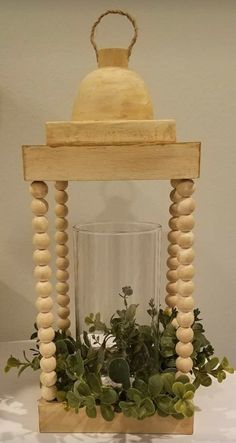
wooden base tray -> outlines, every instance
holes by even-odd
[[[82,407],[78,414],[72,411],[66,411],[61,403],[55,402],[47,402],[43,400],[39,400],[38,406],[39,412],[39,426],[40,432],[68,433],[72,433],[76,432],[81,433],[121,433],[166,434],[172,434],[189,435],[193,433],[193,417],[181,420],[177,420],[172,417],[161,417],[157,415],[147,418],[142,421],[125,417],[122,413],[117,413],[113,421],[108,422],[103,419],[98,408],[98,414],[96,419],[89,418]]]

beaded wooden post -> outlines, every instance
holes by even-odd
[[[178,249],[177,256],[179,265],[177,269],[178,278],[177,287],[178,293],[177,306],[178,310],[177,319],[178,327],[176,334],[179,341],[176,346],[176,352],[178,356],[176,362],[176,366],[179,372],[176,374],[187,373],[192,369],[193,363],[191,357],[193,350],[192,342],[193,336],[193,331],[191,327],[194,321],[193,306],[194,308],[194,300],[192,295],[194,290],[194,284],[192,280],[194,276],[194,267],[192,263],[194,259],[194,251],[192,247],[194,240],[194,235],[192,231],[194,224],[194,219],[192,214],[195,208],[195,203],[192,197],[194,190],[194,184],[193,180],[175,180],[171,183],[176,187],[174,193],[177,200],[176,212],[178,217],[177,222],[178,233],[177,240]]]
[[[57,282],[56,286],[57,294],[57,302],[59,306],[58,311],[58,317],[57,325],[60,330],[67,331],[70,326],[69,314],[70,314],[69,306],[70,299],[68,294],[69,286],[67,282],[69,278],[69,274],[67,269],[69,265],[69,261],[67,257],[68,252],[68,248],[66,244],[68,240],[68,234],[65,232],[68,226],[68,222],[66,218],[68,211],[66,203],[68,199],[68,195],[65,190],[68,185],[68,181],[55,181],[55,198],[56,202],[55,211],[56,218],[55,222],[56,232],[55,236],[56,244],[56,265],[57,269],[56,274]]]
[[[168,238],[169,242],[168,251],[169,256],[167,260],[168,271],[166,275],[168,282],[166,288],[167,294],[165,299],[166,303],[169,308],[173,308],[177,306],[178,298],[178,289],[177,285],[178,279],[178,268],[179,264],[177,256],[179,249],[178,242],[179,230],[177,225],[178,217],[177,204],[181,198],[177,192],[174,186],[175,182],[174,180],[172,184],[174,188],[170,194],[171,204],[169,210],[171,217],[169,221],[169,226],[171,230],[168,234]]]
[[[53,341],[55,333],[52,327],[54,318],[51,310],[53,305],[53,301],[51,297],[52,290],[52,286],[50,282],[51,272],[51,268],[49,267],[50,255],[48,248],[50,240],[47,233],[48,223],[46,216],[48,209],[48,204],[44,197],[47,195],[48,189],[47,184],[42,181],[33,181],[30,187],[30,191],[33,198],[31,205],[32,212],[35,216],[32,223],[35,232],[33,238],[33,243],[36,249],[33,254],[33,258],[35,263],[34,275],[37,280],[36,287],[36,291],[38,295],[36,302],[36,306],[39,312],[37,316],[36,321],[38,328],[38,337],[40,341],[39,349],[42,356],[40,363],[42,371],[40,377],[42,388],[41,390],[42,398],[48,401],[54,400],[56,393],[56,371],[55,373],[56,363],[55,354],[56,348]]]

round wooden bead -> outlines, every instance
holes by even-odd
[[[68,195],[66,191],[60,190],[56,190],[55,193],[55,199],[57,203],[62,204],[66,203],[68,199]]]
[[[42,357],[40,361],[40,365],[41,369],[45,372],[50,372],[55,370],[56,366],[56,358],[53,356],[49,358]]]
[[[178,207],[177,203],[173,203],[170,207],[169,210],[170,214],[175,217],[179,215],[178,211]]]
[[[56,299],[58,304],[59,305],[63,307],[67,306],[70,303],[70,299],[68,295],[58,294]]]
[[[51,327],[47,328],[40,328],[38,331],[38,337],[40,341],[40,342],[44,343],[48,343],[52,341],[53,340],[55,336],[55,332],[53,328]]]
[[[69,250],[67,245],[62,245],[58,244],[55,249],[57,256],[61,257],[65,257],[68,254]]]
[[[69,290],[69,284],[65,282],[57,282],[56,287],[57,292],[60,294],[67,294],[67,293]]]
[[[54,386],[57,380],[56,372],[54,371],[53,371],[49,373],[45,372],[42,372],[40,375],[40,380],[43,386],[48,386],[46,387]]]
[[[70,309],[67,307],[59,307],[57,312],[59,317],[62,319],[66,319],[70,314]]]
[[[177,221],[178,221],[178,217],[174,217],[170,218],[170,219],[168,223],[169,226],[173,231],[178,230]]]
[[[51,386],[49,387],[42,385],[41,390],[41,394],[43,399],[47,401],[53,401],[56,397],[56,395],[57,391],[55,386]]]
[[[54,342],[49,342],[51,343],[40,343],[39,348],[40,353],[43,357],[47,358],[51,357],[55,354],[56,350],[56,346]]]
[[[68,213],[68,209],[66,205],[62,204],[57,204],[55,207],[55,213],[57,217],[65,217]]]
[[[36,320],[38,328],[47,328],[51,326],[53,322],[54,318],[52,313],[51,312],[43,313],[40,312],[37,316]]]
[[[47,249],[50,243],[50,238],[48,234],[46,233],[35,233],[33,237],[33,245],[38,249]]]
[[[178,203],[182,198],[183,197],[179,194],[178,193],[176,190],[177,189],[173,189],[170,194],[170,198],[173,203]]]
[[[36,286],[36,290],[37,294],[38,294],[42,297],[47,297],[52,294],[53,288],[51,283],[47,281],[43,282],[39,281],[41,282],[37,282]]]
[[[67,219],[66,219],[62,217],[57,217],[55,220],[55,226],[57,230],[62,231],[66,230],[68,226],[68,222]]]
[[[53,299],[50,297],[38,297],[35,303],[36,307],[37,308],[39,312],[46,313],[50,311],[52,309],[53,305]]]
[[[192,328],[185,328],[179,327],[176,332],[176,335],[177,339],[183,343],[187,343],[192,341],[194,336],[194,332],[193,332]]]
[[[178,240],[180,232],[178,231],[171,231],[167,234],[169,235],[167,236],[170,243],[173,244],[177,244],[178,242]]]
[[[58,257],[56,260],[56,264],[57,268],[63,270],[67,269],[69,265],[69,261],[68,258],[64,257]]]
[[[55,234],[55,239],[56,243],[61,244],[65,244],[68,240],[68,236],[66,232],[61,231],[57,231]]]
[[[177,294],[173,295],[168,294],[165,298],[165,301],[168,307],[173,308],[177,306],[178,302],[178,296]]]
[[[178,322],[176,318],[174,318],[171,323],[173,327],[177,330],[179,326]]]
[[[35,231],[39,233],[41,233],[47,231],[48,227],[48,219],[44,216],[35,216],[32,221],[32,226]]]
[[[47,265],[50,261],[51,255],[49,251],[47,250],[35,250],[33,254],[33,259],[35,264],[40,265]]]
[[[187,265],[191,264],[193,262],[195,255],[194,250],[191,248],[187,249],[180,249],[177,254],[177,257],[180,264]]]
[[[175,257],[169,257],[167,260],[167,264],[168,268],[172,270],[176,270],[178,268],[179,264],[178,259]]]
[[[181,179],[171,179],[171,181],[170,182],[172,187],[174,188],[178,187],[177,186],[181,181]]]
[[[178,292],[178,286],[177,282],[173,282],[175,283],[169,283],[166,285],[166,289],[167,293],[172,294],[174,294]]]
[[[63,282],[67,281],[69,279],[69,275],[68,271],[64,270],[60,270],[60,269],[56,271],[56,277],[58,281]]]
[[[185,281],[190,280],[194,277],[195,272],[194,267],[191,263],[190,265],[180,265],[178,268],[177,272],[178,274],[178,278],[179,278]]]
[[[178,245],[182,248],[188,248],[192,246],[194,242],[194,236],[193,232],[189,231],[191,232],[183,232],[185,233],[180,232],[178,238]]]
[[[192,343],[184,343],[178,342],[175,349],[176,349],[176,353],[180,356],[184,358],[190,357],[192,355],[193,351],[193,347]]]
[[[178,278],[178,274],[177,270],[169,270],[166,275],[168,280],[168,281],[172,282],[176,282],[177,281],[179,277]]]
[[[177,222],[177,226],[180,231],[187,232],[192,230],[194,226],[195,222],[194,223],[194,218],[192,214],[188,215],[183,215],[179,216]]]
[[[31,203],[31,209],[34,214],[38,216],[41,216],[46,214],[48,210],[48,204],[46,200],[42,199],[33,199]]]
[[[183,297],[187,297],[191,295],[194,291],[194,282],[192,280],[186,281],[178,280],[177,287],[178,285],[178,290],[177,292]]]
[[[180,247],[176,244],[171,245],[173,244],[169,245],[168,248],[168,252],[171,257],[177,257],[177,255],[179,251]]]
[[[48,192],[48,187],[46,183],[41,181],[35,181],[31,183],[30,188],[30,192],[33,197],[38,198],[42,198],[46,196]]]
[[[194,211],[195,207],[195,202],[193,198],[191,197],[187,197],[189,198],[185,198],[178,202],[177,206],[177,210],[179,215],[188,215],[192,213]]]
[[[194,300],[192,296],[186,297],[179,296],[178,303],[178,309],[183,312],[188,312],[193,310],[194,306]]]
[[[41,281],[45,281],[49,280],[52,274],[51,268],[47,265],[43,266],[36,266],[34,270],[34,277]]]
[[[192,370],[193,364],[193,362],[191,358],[189,357],[185,358],[181,357],[178,357],[176,360],[176,366],[178,370],[184,373],[187,373]]]
[[[61,330],[65,330],[69,328],[71,323],[69,319],[69,318],[64,319],[60,318],[59,318],[57,322],[58,328]]]
[[[65,190],[68,186],[68,181],[56,181],[55,184],[55,188],[58,190]]]
[[[177,316],[177,320],[179,325],[180,326],[184,328],[188,328],[188,327],[192,326],[192,325],[194,321],[194,316],[193,312],[188,312],[186,313],[182,312],[178,312]]]
[[[181,195],[183,197],[187,197],[192,195],[194,191],[194,184],[193,180],[191,180],[185,179],[187,180],[182,180],[176,185],[176,189],[180,196]]]

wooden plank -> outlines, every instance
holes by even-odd
[[[110,180],[147,180],[189,178],[198,178],[200,170],[200,143],[196,142],[185,142],[187,143],[110,146],[66,146],[52,148],[47,146],[23,146],[23,153],[24,175],[25,180],[82,180]]]
[[[120,413],[116,413],[113,421],[109,422],[105,421],[101,416],[99,408],[97,408],[97,419],[88,418],[83,407],[82,407],[77,415],[73,410],[66,411],[61,403],[55,402],[45,402],[44,400],[40,400],[38,405],[39,413],[39,426],[40,432],[62,432],[69,433],[76,432],[85,433],[131,433],[154,434],[174,434],[189,435],[193,433],[193,417],[181,420],[177,420],[172,417],[161,417],[156,414],[155,416],[149,417],[141,421],[132,418],[128,418]]]
[[[174,120],[136,120],[122,121],[118,121],[90,121],[76,122],[72,121],[66,122],[50,122],[46,123],[46,144],[50,146],[57,146],[102,145],[117,145],[143,143],[176,142],[176,125]]]

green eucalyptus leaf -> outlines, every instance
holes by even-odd
[[[78,408],[80,406],[80,402],[78,398],[74,393],[75,392],[69,391],[68,391],[66,395],[66,397],[69,407],[74,408]]]
[[[129,400],[134,401],[136,403],[140,403],[141,399],[143,398],[143,394],[137,389],[132,387],[133,388],[129,388],[127,392],[127,396]]]
[[[90,409],[94,408],[96,404],[95,401],[94,397],[91,395],[89,395],[85,398],[84,402],[85,406]]]
[[[184,386],[185,392],[190,391],[194,392],[193,393],[195,392],[195,388],[193,384],[191,383],[186,383]]]
[[[114,417],[114,412],[113,408],[109,405],[105,404],[101,404],[100,406],[102,417],[107,421],[112,421]]]
[[[212,370],[216,368],[216,367],[219,363],[219,359],[216,357],[214,357],[210,359],[205,365],[205,369],[207,372],[211,372]]]
[[[218,372],[217,377],[218,382],[221,383],[226,377],[226,375],[224,371],[222,370]]]
[[[153,402],[150,398],[146,398],[142,400],[141,405],[142,406],[145,408],[146,412],[146,416],[150,416],[154,414],[155,412],[155,407]]]
[[[229,366],[229,362],[227,358],[225,357],[224,357],[221,362],[221,366],[223,370],[224,369]]]
[[[122,383],[124,389],[128,389],[130,386],[130,371],[129,366],[127,362],[124,358],[119,357],[111,360],[108,368],[109,376],[111,380],[117,383]]]
[[[183,398],[185,392],[185,388],[183,383],[179,382],[175,382],[172,387],[172,390],[176,397],[181,398]],[[179,412],[183,412],[181,411],[176,411]]]
[[[84,365],[83,360],[81,356],[80,350],[78,350],[75,354],[71,355],[68,356],[66,360],[68,366],[67,370],[68,368],[69,373],[73,374],[78,377],[82,376],[84,373]]]
[[[74,393],[77,394],[84,396],[89,396],[91,393],[90,387],[89,386],[85,381],[81,380],[77,380],[74,384]]]
[[[133,387],[137,389],[139,391],[144,395],[146,395],[148,392],[148,387],[147,383],[142,380],[143,379],[136,378],[133,383],[132,386]]]
[[[175,377],[174,373],[170,373],[166,372],[161,375],[163,381],[164,387],[164,391],[170,393],[172,393],[172,388],[173,384],[175,381]]]
[[[185,392],[185,393],[183,397],[184,400],[192,400],[194,397],[194,392],[192,391],[189,391]]]
[[[117,392],[112,388],[108,387],[102,387],[102,391],[100,397],[101,403],[108,404],[108,405],[112,404],[116,402],[118,398]]]
[[[172,409],[172,401],[171,397],[167,396],[164,395],[157,398],[157,402],[158,410],[160,410],[166,414],[169,414]]]
[[[57,390],[56,395],[57,401],[59,402],[63,402],[65,401],[67,397],[67,393],[64,391]]]
[[[18,368],[20,367],[20,363],[19,359],[14,358],[16,357],[10,356],[7,361],[6,367],[7,365],[9,368],[13,368],[14,367]]]
[[[101,391],[101,381],[98,375],[92,372],[87,374],[87,380],[89,385],[93,392],[96,392],[94,393],[99,394]]]
[[[208,387],[209,386],[212,384],[212,381],[209,375],[204,373],[199,373],[199,380],[202,386]]]
[[[159,395],[163,388],[163,380],[160,374],[156,374],[150,377],[149,376],[148,385],[148,389],[151,396],[155,398],[156,397]]]
[[[184,384],[189,383],[189,377],[186,375],[181,375],[177,377],[176,380],[178,382],[180,382]]]
[[[86,406],[85,410],[88,417],[91,418],[96,418],[97,416],[97,410],[95,406],[91,407]]]

